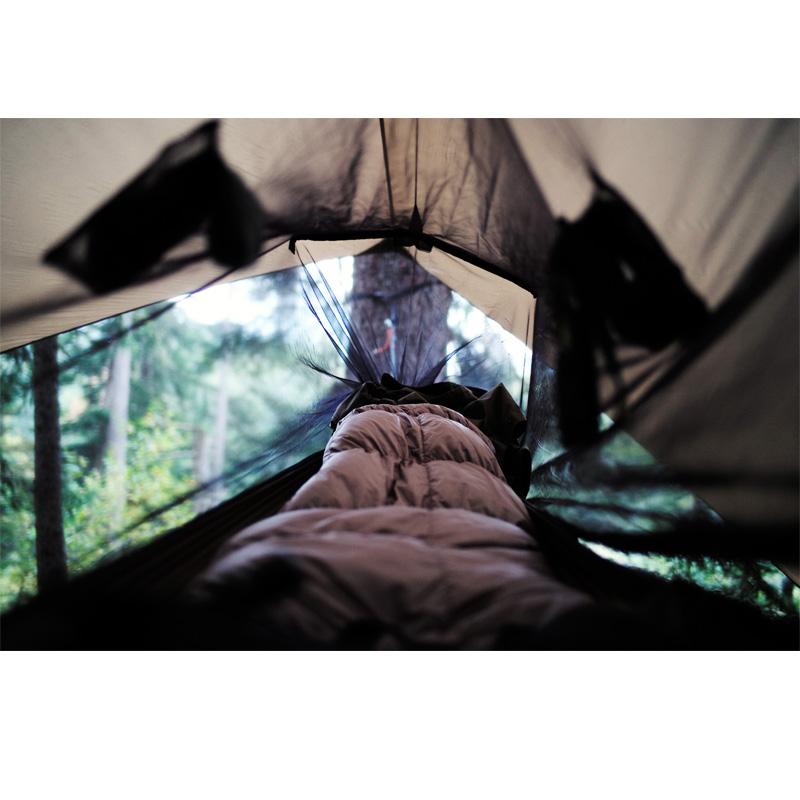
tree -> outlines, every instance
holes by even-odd
[[[220,324],[220,344],[216,353],[217,371],[217,382],[214,400],[214,415],[210,435],[202,425],[197,428],[195,443],[195,464],[197,484],[203,484],[211,480],[219,480],[225,470],[225,460],[228,429],[229,395],[229,384],[231,368],[232,338],[232,323],[227,320]],[[195,510],[200,513],[222,502],[225,498],[225,487],[220,480],[208,491],[202,493],[195,498]]]
[[[57,338],[51,337],[36,342],[33,347],[34,358],[33,385],[35,428],[35,460],[34,501],[36,536],[37,583],[40,592],[54,588],[66,581],[67,569],[62,510],[61,452],[58,389]]]
[[[447,320],[451,297],[450,289],[420,268],[412,258],[403,251],[374,250],[354,259],[354,270],[351,319],[356,330],[373,353],[380,367],[402,381],[416,384],[427,369],[445,356],[450,335]]]
[[[130,347],[120,341],[113,351],[107,388],[106,401],[108,412],[107,443],[107,464],[109,488],[111,500],[111,527],[118,530],[122,524],[126,500],[126,477],[128,433],[131,363],[132,355]]]

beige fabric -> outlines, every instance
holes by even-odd
[[[742,119],[639,119],[537,120],[509,120],[522,151],[554,214],[574,220],[591,201],[592,183],[587,169],[591,166],[622,193],[652,227],[696,291],[715,306],[725,297],[758,248],[764,244],[798,186],[798,120]]]
[[[0,242],[0,351],[190,291],[221,275],[219,268],[206,260],[165,277],[96,298],[70,277],[41,263],[41,255],[111,197],[152,160],[163,147],[199,124],[202,120],[139,119],[35,120],[3,120],[0,128],[2,219]],[[346,153],[356,132],[368,142],[359,161],[359,180],[350,202],[355,216],[371,203],[385,203],[386,185],[378,120],[259,120],[226,120],[221,127],[220,142],[223,157],[246,181],[273,215],[294,211],[281,206],[285,185],[301,173],[329,181],[338,150]],[[529,292],[444,253],[435,251],[420,258],[420,264],[525,343],[531,338],[528,322],[534,300]],[[413,204],[413,160],[407,152],[413,141],[413,120],[389,120],[396,213],[408,215]],[[227,280],[234,280],[299,265],[285,243]],[[308,243],[316,261],[363,252],[378,240]],[[203,241],[198,236],[169,255],[180,255],[203,251]],[[448,195],[438,195],[429,212],[448,213]],[[456,121],[427,121],[426,126],[438,135],[425,138],[428,143],[438,140],[440,123],[453,127]],[[453,175],[466,164],[453,162],[451,153],[446,164]],[[315,187],[307,186],[307,206],[314,209]],[[433,234],[448,229],[432,217]],[[440,154],[435,148],[427,157],[436,160]],[[32,316],[19,314],[29,309],[36,311]]]
[[[43,253],[115,194],[156,156],[169,142],[187,133],[205,120],[193,119],[35,119],[27,120],[3,120],[0,124],[0,187],[2,206],[2,234],[0,238],[0,351],[113,315],[191,291],[221,275],[221,270],[209,261],[200,262],[166,277],[96,298],[66,274],[40,263]],[[285,243],[227,280],[234,280],[299,265]],[[378,242],[371,241],[314,243],[312,252],[317,260],[358,253]],[[201,252],[205,247],[201,237],[183,244],[173,255]],[[34,316],[15,322],[8,320],[28,308],[37,310]],[[239,147],[246,152],[248,143],[239,135]]]
[[[689,283],[714,307],[720,304],[765,245],[797,222],[799,173],[798,120],[695,119],[595,120],[512,120],[511,124],[522,150],[553,211],[570,219],[578,216],[591,199],[590,165],[625,195],[647,221],[681,267]],[[629,432],[660,461],[683,472],[699,473],[702,479],[685,483],[731,523],[776,525],[797,523],[800,426],[798,371],[800,356],[798,305],[798,262],[796,258],[766,295],[754,299],[743,320],[728,331],[673,385],[656,395],[627,423]]]
[[[749,525],[797,525],[797,491],[800,379],[797,371],[800,360],[798,306],[800,269],[796,260],[758,303],[753,305],[738,325],[711,346],[679,379],[650,399],[628,423],[633,436],[652,450],[660,460],[687,474],[699,474],[698,482],[685,484],[731,522]]]
[[[590,163],[623,192],[650,223],[686,273],[689,282],[713,304],[724,297],[753,253],[764,241],[798,181],[796,120],[592,120],[509,120],[517,142],[554,213],[574,219],[588,203],[592,192],[587,167]],[[4,120],[0,129],[2,210],[0,265],[0,321],[20,309],[70,300],[81,301],[65,310],[43,311],[24,323],[2,325],[2,349],[197,288],[220,272],[211,264],[198,264],[168,278],[94,299],[66,276],[40,264],[41,254],[117,191],[173,139],[197,125],[201,120],[37,120]],[[274,214],[287,210],[275,205],[282,186],[298,172],[330,179],[326,167],[339,151],[351,146],[356,130],[367,143],[359,163],[359,179],[351,202],[356,210],[385,198],[386,186],[378,121],[272,120],[226,120],[221,129],[221,152]],[[460,120],[421,120],[419,141],[422,170],[418,192],[425,211],[427,233],[469,237],[468,180],[478,180],[487,167],[454,147],[464,139]],[[396,215],[407,215],[414,201],[414,120],[387,120],[387,135]],[[500,302],[485,303],[472,278],[460,278],[465,263],[435,251],[420,258],[423,265],[525,342],[525,323],[500,319]],[[242,277],[298,264],[283,247],[235,277]],[[483,282],[514,307],[531,303],[515,299],[520,289],[489,274]],[[344,242],[335,247],[314,244],[315,259],[362,252],[362,242]],[[476,239],[475,253],[502,262],[503,254],[485,251]],[[308,185],[308,202],[313,204],[314,186]],[[181,249],[199,250],[199,241]]]
[[[511,282],[479,268],[454,256],[434,248],[430,253],[411,251],[417,262],[428,272],[454,290],[523,343],[532,349],[535,312],[535,300],[531,293]]]
[[[564,613],[590,603],[589,597],[557,581],[531,535],[523,530],[529,523],[525,506],[504,481],[490,441],[459,413],[434,405],[377,405],[358,408],[343,419],[327,446],[321,471],[298,491],[281,513],[247,528],[230,541],[195,588],[200,594],[230,584],[247,586],[271,559],[286,559],[303,573],[301,585],[271,606],[255,604],[254,614],[263,620],[265,615],[322,643],[330,644],[345,627],[361,621],[377,619],[391,631],[380,646],[392,647],[411,642],[418,646],[489,648],[505,626],[543,627]],[[256,585],[248,587],[257,596]]]

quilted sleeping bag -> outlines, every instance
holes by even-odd
[[[356,408],[340,421],[326,448],[321,470],[300,488],[280,513],[246,528],[230,539],[193,587],[197,597],[247,596],[246,612],[250,629],[279,630],[320,646],[335,646],[350,629],[374,630],[371,647],[486,648],[496,646],[503,631],[518,626],[539,631],[562,615],[591,603],[590,597],[556,580],[537,544],[526,507],[505,481],[491,441],[472,422],[454,410],[431,404],[397,405],[372,404]],[[272,579],[288,571],[292,577],[285,590],[275,591]]]

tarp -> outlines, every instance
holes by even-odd
[[[626,423],[633,435],[667,465],[697,477],[692,487],[731,523],[796,524],[798,471],[798,320],[797,316],[798,124],[796,120],[225,120],[219,129],[222,158],[257,196],[269,220],[262,257],[232,278],[298,264],[294,240],[309,242],[314,258],[360,252],[384,237],[401,232],[420,263],[524,340],[529,338],[532,295],[541,295],[548,283],[548,257],[557,233],[556,216],[576,220],[593,199],[592,170],[617,189],[640,214],[681,269],[685,279],[713,311],[737,298],[705,347],[654,391]],[[62,273],[40,264],[43,252],[66,235],[148,163],[166,143],[196,127],[198,120],[5,120],[2,125],[2,315],[3,349],[195,288],[221,274],[218,267],[203,258],[165,277],[97,297]],[[203,237],[193,237],[169,255],[203,254]]]

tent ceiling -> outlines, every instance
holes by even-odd
[[[421,120],[418,132],[414,120],[387,120],[383,130],[377,120],[229,120],[221,127],[221,149],[226,160],[249,184],[281,231],[321,238],[350,235],[375,229],[409,228],[416,195],[425,230],[474,255],[521,284],[530,284],[529,268],[542,269],[553,233],[552,217],[502,121]],[[60,272],[40,264],[41,255],[136,174],[169,141],[195,127],[198,120],[11,120],[3,122],[3,229],[0,277],[3,349],[196,288],[220,273],[211,263],[198,263],[166,277],[96,298]],[[234,277],[297,265],[280,247]],[[459,260],[433,253],[426,259],[442,278]],[[368,245],[357,239],[336,252],[358,253]],[[333,247],[314,245],[314,258],[326,257]],[[199,242],[185,244],[182,253],[202,250]],[[498,282],[509,294],[516,294],[510,283]],[[278,233],[273,242],[286,241],[290,235]],[[391,176],[391,203],[387,180],[386,163]],[[446,281],[458,290],[457,275]],[[514,333],[525,339],[524,327]]]
[[[797,124],[789,120],[511,120],[387,120],[382,130],[377,120],[227,120],[221,127],[222,155],[258,195],[267,212],[294,234],[343,234],[384,227],[408,227],[416,198],[425,232],[465,249],[522,285],[535,288],[555,232],[551,212],[574,219],[591,197],[590,164],[626,195],[657,232],[694,287],[713,304],[722,299],[770,231],[773,222],[797,187]],[[197,263],[168,277],[95,298],[70,278],[40,263],[41,254],[132,178],[165,144],[195,127],[200,120],[5,120],[2,124],[2,245],[0,265],[2,349],[196,288],[219,273],[211,263]],[[281,249],[259,260],[240,276],[295,265]],[[38,308],[38,312],[20,320],[20,310]],[[350,254],[361,250],[361,242],[346,247]],[[199,240],[186,248],[202,249]]]
[[[592,119],[588,120],[510,120],[510,125],[553,213],[574,220],[590,202],[592,185],[588,172],[590,166],[623,193],[655,231],[694,288],[713,306],[721,302],[756,252],[774,232],[774,224],[798,189],[798,125],[796,120],[740,119]]]

